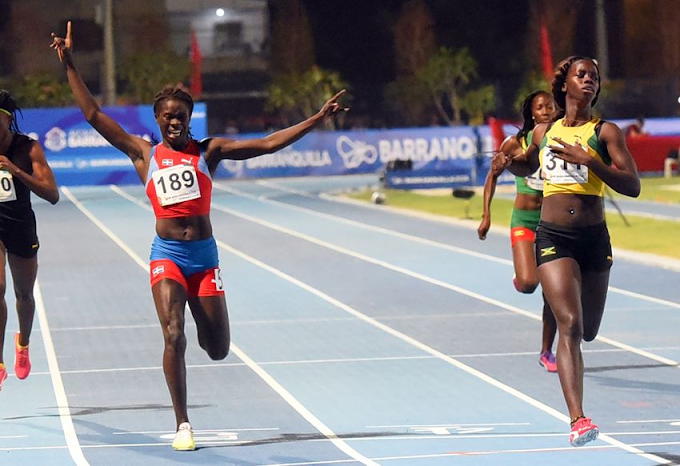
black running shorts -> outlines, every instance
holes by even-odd
[[[590,271],[595,272],[608,270],[612,266],[613,260],[609,233],[605,223],[585,227],[571,228],[540,221],[536,230],[535,242],[537,266],[560,258],[567,257],[573,258],[579,265],[582,271]]]

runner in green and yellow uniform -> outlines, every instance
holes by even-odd
[[[540,169],[528,177],[516,176],[516,195],[511,220],[511,242],[515,275],[512,282],[519,292],[529,294],[534,292],[539,283],[534,247],[535,230],[539,222],[543,195],[543,181],[540,175]],[[533,129],[536,124],[552,121],[555,110],[553,97],[545,91],[534,91],[524,99],[522,106],[523,125],[516,135],[508,137],[501,146],[501,152],[508,152],[517,147],[524,151],[531,142]],[[538,363],[549,372],[557,372],[557,363],[552,348],[556,332],[556,322],[550,307],[544,297],[542,343]],[[491,224],[491,213],[490,208],[498,178],[503,170],[494,170],[493,164],[487,176],[484,188],[484,203],[482,220],[478,229],[478,235],[481,240],[485,239]]]

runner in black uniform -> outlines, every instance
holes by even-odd
[[[8,261],[14,285],[19,326],[19,332],[15,334],[15,374],[20,379],[25,379],[29,374],[31,368],[28,349],[35,307],[33,289],[37,273],[37,253],[39,245],[37,236],[35,216],[31,204],[30,195],[31,191],[54,205],[59,199],[59,193],[52,171],[48,165],[41,145],[27,136],[20,133],[16,120],[16,114],[19,109],[14,99],[8,91],[0,90],[0,257],[2,261],[0,272],[0,390],[7,375],[2,352],[7,320],[7,306],[4,297],[6,286],[5,265]]]

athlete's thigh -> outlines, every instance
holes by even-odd
[[[580,269],[576,261],[569,257],[564,257],[541,264],[538,268],[539,277],[544,294],[554,314],[557,321],[561,323],[568,323],[577,320],[581,320],[582,311],[581,304],[581,276]]]
[[[538,276],[536,264],[534,243],[530,241],[518,241],[512,246],[513,262],[516,276],[520,278],[523,282],[531,284],[538,284]]]
[[[0,298],[3,296],[6,288],[6,272],[7,252],[4,243],[0,240]]]
[[[605,306],[609,281],[610,269],[602,271],[586,271],[582,272],[582,300],[584,327],[584,336],[586,340],[591,340],[596,336],[600,326]]]
[[[170,326],[182,329],[184,328],[184,311],[187,300],[187,293],[186,288],[176,281],[171,279],[163,279],[152,285],[152,293],[157,313],[165,334]]]
[[[207,337],[220,339],[229,338],[229,324],[227,307],[224,293],[220,295],[191,297],[188,302],[191,311],[197,326],[199,334]]]
[[[38,265],[37,254],[30,258],[22,257],[8,252],[7,257],[16,293],[31,294],[36,280]]]

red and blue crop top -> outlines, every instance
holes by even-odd
[[[207,163],[199,146],[195,140],[191,140],[185,149],[179,152],[159,144],[152,148],[151,157],[146,183],[146,191],[157,219],[208,215],[211,207],[212,180]]]

